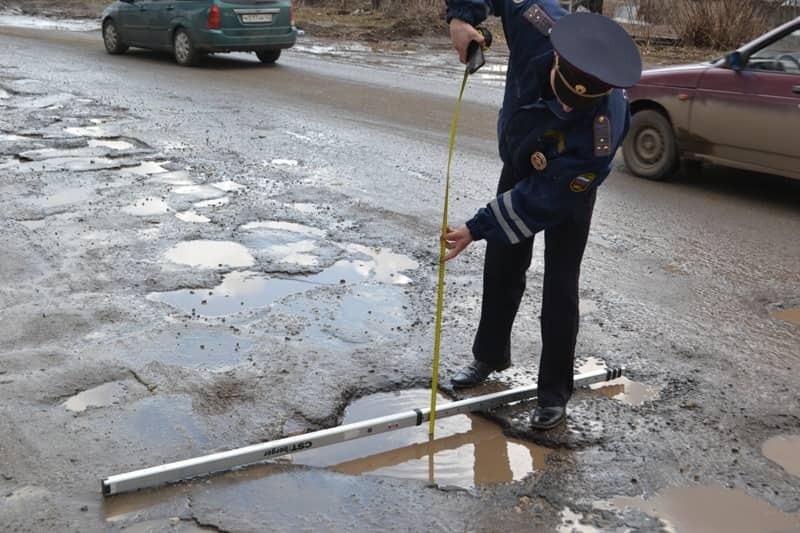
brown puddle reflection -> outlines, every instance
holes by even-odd
[[[427,425],[403,429],[300,453],[295,456],[295,463],[311,466],[328,467],[335,471],[350,474],[369,474],[411,479],[433,480],[441,486],[450,485],[468,488],[520,480],[531,472],[545,468],[546,457],[552,450],[527,442],[506,437],[499,426],[477,415],[458,415],[436,420],[436,440],[428,441]],[[417,389],[391,393],[380,393],[357,400],[346,409],[343,425],[350,423],[427,406],[430,402],[430,391]],[[439,397],[438,405],[448,402],[447,398]]]
[[[656,399],[660,391],[660,387],[655,386],[633,381],[624,376],[610,381],[590,385],[590,388],[597,391],[605,396],[633,406],[639,406],[645,403]],[[599,370],[605,370],[607,367],[603,361],[594,357],[589,357],[586,362],[579,366],[579,373],[584,373]]]
[[[740,490],[733,490],[720,487],[692,487],[688,488],[668,488],[660,494],[648,500],[626,497],[615,497],[612,502],[614,506],[621,509],[625,507],[633,508],[664,521],[670,531],[706,533],[710,531],[732,533],[748,533],[758,531],[783,532],[795,532],[800,530],[800,517],[785,513],[763,501],[752,497]]]
[[[800,477],[800,435],[782,435],[771,438],[765,442],[761,449],[764,456],[783,467],[785,471],[795,476]]]
[[[769,313],[771,317],[780,319],[800,326],[800,308],[794,308],[792,309],[785,309],[773,311]]]

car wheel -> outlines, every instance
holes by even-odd
[[[121,41],[120,36],[115,23],[111,18],[103,24],[102,32],[104,44],[106,49],[109,54],[118,55],[124,53],[129,47]]]
[[[633,174],[640,177],[660,181],[669,178],[677,169],[679,162],[675,137],[671,124],[663,114],[654,110],[642,110],[633,115],[630,129],[623,144],[623,154],[626,165]]]
[[[192,66],[196,64],[200,55],[195,49],[192,43],[189,35],[183,28],[179,28],[174,34],[173,45],[174,56],[177,63],[182,66]]]
[[[275,50],[266,50],[256,51],[256,54],[260,61],[265,64],[272,64],[276,62],[279,58],[281,54],[281,49]]]

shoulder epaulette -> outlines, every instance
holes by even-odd
[[[611,155],[611,141],[610,137],[611,133],[610,121],[606,115],[600,114],[594,118],[594,153],[596,157],[601,157]]]
[[[549,36],[552,27],[555,21],[538,4],[536,4],[524,12],[523,17],[545,36]]]

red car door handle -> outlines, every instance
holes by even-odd
[[[795,85],[792,90],[793,90],[793,93],[798,94],[800,94],[800,85]]]

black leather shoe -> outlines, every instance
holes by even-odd
[[[539,429],[541,430],[550,429],[561,423],[566,417],[566,411],[565,407],[554,406],[552,407],[545,407],[537,406],[531,415],[530,420],[530,424],[533,429]]]
[[[451,379],[451,385],[455,388],[466,388],[475,386],[481,383],[494,371],[504,370],[510,366],[508,363],[501,368],[497,368],[477,360],[474,361],[454,375]]]

